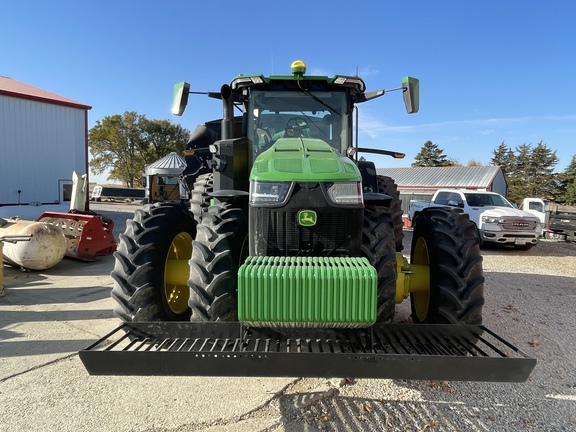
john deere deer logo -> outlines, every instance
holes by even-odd
[[[315,211],[311,210],[303,210],[298,213],[298,221],[299,225],[308,227],[309,226],[314,226],[317,222],[317,215]]]

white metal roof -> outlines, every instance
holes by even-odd
[[[184,157],[174,152],[171,152],[166,156],[151,164],[146,167],[146,175],[169,175],[176,176],[181,174],[186,167],[186,162]]]
[[[377,174],[392,177],[400,189],[428,189],[451,188],[483,188],[490,189],[491,184],[501,171],[500,166],[452,166],[448,167],[421,167],[399,168],[377,168]]]

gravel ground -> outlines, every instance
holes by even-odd
[[[202,412],[195,412],[192,420],[175,422],[168,418],[170,412],[157,411],[146,427],[136,426],[136,422],[126,423],[119,414],[117,430],[154,432],[221,431],[422,431],[427,430],[450,431],[561,431],[576,430],[576,325],[573,302],[576,296],[576,244],[543,240],[539,245],[528,251],[519,251],[503,248],[484,249],[485,291],[484,324],[511,341],[538,361],[535,369],[527,382],[518,384],[387,380],[360,379],[356,380],[293,379],[275,393],[262,393],[262,403],[246,411],[240,408],[233,415],[227,414],[215,420],[203,419]],[[123,232],[126,220],[140,204],[92,203],[92,209],[115,220],[115,234]],[[212,393],[218,394],[217,404],[237,406],[238,390],[229,399],[206,384],[206,399],[212,398]],[[409,307],[406,301],[397,308],[398,321],[408,320]],[[100,383],[110,382],[107,377],[88,377],[86,386],[91,390]],[[247,378],[223,380],[232,388],[237,389],[246,385]],[[93,402],[90,412],[83,413],[94,424],[92,410],[99,411]],[[0,410],[0,430],[18,430],[6,428]],[[406,231],[405,245],[409,245],[412,232]],[[222,384],[221,380],[205,379],[205,383]],[[259,392],[255,385],[244,391]],[[117,410],[127,409],[119,400]],[[190,406],[183,408],[194,411],[194,402]],[[185,406],[187,401],[177,400]],[[40,410],[38,416],[46,415]]]

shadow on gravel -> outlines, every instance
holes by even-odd
[[[431,381],[414,382],[394,380],[387,383],[392,388],[404,392],[416,391],[421,395],[417,398],[406,393],[401,399],[356,397],[317,393],[296,394],[281,396],[279,401],[282,423],[287,431],[305,431],[310,430],[359,432],[370,431],[492,431],[529,430],[573,430],[576,425],[576,416],[565,415],[571,412],[573,402],[568,400],[558,400],[545,395],[536,399],[527,395],[531,392],[527,384],[473,383],[454,383]],[[555,413],[542,419],[541,411]]]
[[[441,402],[417,401],[405,401],[349,397],[335,397],[323,399],[311,405],[306,404],[306,399],[322,395],[306,394],[297,394],[280,397],[280,408],[287,431],[308,430],[304,425],[315,428],[310,430],[359,432],[372,431],[416,431],[435,430],[446,431],[469,430],[494,430],[494,423],[498,410],[494,407],[471,407],[461,404],[453,404],[449,407]],[[299,409],[304,403],[305,409]],[[302,425],[299,429],[295,424]]]

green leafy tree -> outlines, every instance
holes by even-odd
[[[178,125],[174,125],[168,120],[146,120],[142,121],[142,139],[146,144],[142,152],[142,156],[146,164],[152,163],[172,152],[177,152],[181,153],[185,148],[190,132]]]
[[[128,187],[134,187],[135,183],[140,180],[145,170],[145,166],[165,156],[171,152],[182,152],[185,148],[189,131],[178,125],[171,124],[168,120],[148,120],[145,115],[140,115],[132,111],[127,111],[122,115],[118,114],[106,117],[101,121],[97,121],[94,127],[90,129],[88,139],[91,156],[90,167],[95,174],[100,174],[106,171],[110,172],[107,180],[118,180]]]
[[[414,167],[430,167],[449,166],[453,166],[457,164],[454,160],[448,159],[448,157],[443,153],[443,149],[440,149],[438,145],[433,143],[430,140],[425,142],[420,151],[415,157],[415,162],[411,164]]]

